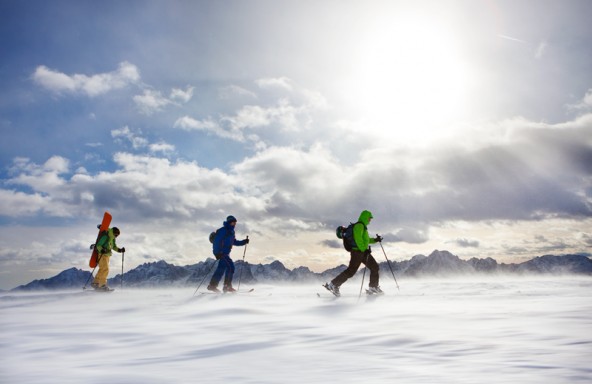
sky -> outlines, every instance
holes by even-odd
[[[349,261],[335,234],[335,227],[355,221],[365,208],[375,215],[368,232],[384,236],[384,251],[392,261],[446,249],[464,259],[492,257],[500,262],[518,262],[545,254],[588,253],[592,244],[592,30],[589,21],[592,5],[589,1],[126,1],[0,1],[0,6],[0,211],[0,289],[5,289],[73,267],[88,268],[89,249],[104,211],[109,211],[122,233],[117,242],[126,247],[125,268],[160,260],[179,265],[193,264],[212,256],[208,236],[229,214],[238,217],[237,238],[250,237],[248,249],[236,248],[232,255],[256,264],[279,260],[290,268],[304,265],[317,272]],[[111,260],[112,270],[120,269],[118,253]],[[383,259],[382,249],[374,247],[375,258]]]

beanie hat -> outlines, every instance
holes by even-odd
[[[233,216],[231,215],[226,218],[226,222],[230,223],[235,222],[237,222],[237,219]]]

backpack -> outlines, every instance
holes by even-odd
[[[218,231],[217,229],[215,232],[211,232],[209,236],[209,240],[212,245],[214,242],[215,237]]]
[[[353,229],[355,225],[359,223],[364,224],[360,222],[352,223],[347,227],[341,226],[337,227],[336,232],[337,237],[343,240],[343,244],[345,249],[349,252],[351,252],[356,244],[354,238],[353,233]]]
[[[215,242],[218,232],[226,229],[223,227],[221,228],[220,228],[214,232],[210,233],[209,237],[209,241],[213,244],[213,251],[214,255],[218,258],[221,255],[223,244],[225,240],[228,236],[233,236],[227,232],[225,236],[223,236],[216,244]]]

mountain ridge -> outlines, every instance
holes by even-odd
[[[571,274],[592,276],[592,261],[589,256],[578,254],[556,255],[543,255],[519,264],[500,264],[493,258],[463,260],[448,251],[434,250],[429,256],[417,255],[408,260],[390,262],[398,277],[444,277],[503,274],[533,275],[548,274]],[[213,269],[214,259],[208,258],[207,260],[186,266],[177,266],[162,260],[142,264],[124,274],[124,285],[128,287],[178,287],[198,285]],[[235,282],[241,273],[241,283],[251,284],[262,283],[302,283],[328,281],[345,269],[347,265],[341,265],[319,273],[313,272],[305,265],[291,269],[287,268],[278,259],[269,264],[251,264],[237,259],[236,264]],[[29,283],[14,288],[9,291],[25,291],[79,288],[89,279],[91,272],[72,267],[63,271],[56,275],[47,279],[34,280]],[[109,279],[109,285],[118,286],[121,282],[121,273]],[[386,262],[381,262],[380,266],[382,274],[388,273],[389,268]],[[364,269],[360,268],[359,273]]]

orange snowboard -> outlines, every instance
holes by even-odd
[[[93,247],[93,251],[91,257],[89,261],[89,266],[94,269],[97,265],[98,256],[98,252],[96,249],[96,243],[98,242],[102,232],[108,230],[111,222],[112,218],[111,214],[109,212],[105,212],[102,222],[99,227],[99,233],[95,242],[95,246]]]

